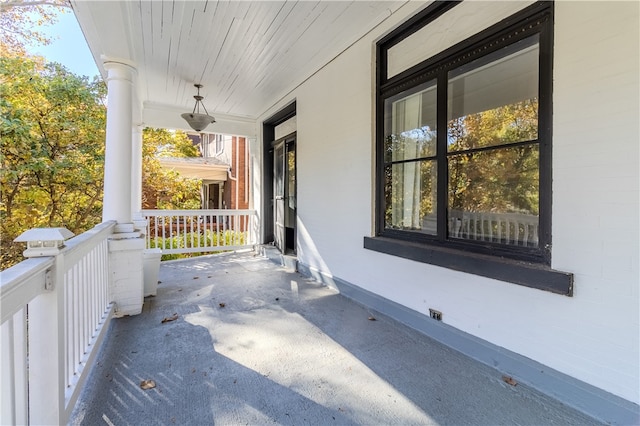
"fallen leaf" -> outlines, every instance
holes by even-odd
[[[156,385],[155,381],[151,380],[142,380],[140,383],[140,388],[147,390],[152,389],[156,387]]]
[[[371,316],[367,318],[369,319],[367,320],[372,321],[376,321],[376,318],[372,316]]]
[[[518,384],[516,380],[515,381],[512,377],[506,376],[502,376],[502,380],[506,383],[512,386],[516,386]]]
[[[223,308],[227,305],[224,303],[219,303],[219,307],[222,308]]]
[[[177,315],[179,314],[175,313],[170,317],[166,317],[160,322],[163,323],[169,322],[177,320],[179,316]]]

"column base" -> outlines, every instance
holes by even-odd
[[[148,222],[146,219],[142,218],[138,219],[139,218],[134,218],[133,221],[134,229],[139,232],[143,234],[143,236],[146,235]]]
[[[119,238],[124,235],[115,234],[108,239],[109,253],[110,289],[112,301],[116,302],[114,314],[116,318],[129,315],[136,315],[142,312],[143,300],[143,251],[145,247],[145,241],[138,232],[136,237],[131,237]]]

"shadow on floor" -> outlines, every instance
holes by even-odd
[[[162,263],[158,296],[146,299],[143,314],[113,321],[106,341],[70,422],[75,425],[112,424],[116,425],[309,424],[419,424],[464,425],[533,424],[589,425],[599,423],[525,386],[505,384],[500,373],[382,315],[377,314],[296,273],[289,272],[252,253],[219,255]],[[147,391],[139,387],[141,380],[154,379],[156,387]],[[176,315],[175,321],[161,322]]]

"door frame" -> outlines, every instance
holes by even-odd
[[[261,230],[262,228],[261,242],[264,244],[270,243],[274,241],[274,200],[273,186],[274,172],[273,168],[274,164],[274,151],[271,145],[275,140],[275,127],[288,120],[296,115],[296,100],[286,106],[263,122],[262,145],[263,149],[262,170],[262,198],[261,203],[262,217]]]

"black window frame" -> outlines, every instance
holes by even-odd
[[[388,77],[387,54],[391,48],[435,20],[461,2],[434,2],[376,44],[376,174],[375,237],[365,237],[365,248],[414,260],[571,296],[573,292],[573,274],[551,269],[552,137],[553,18],[553,2],[537,2],[488,28],[392,77]],[[447,238],[448,177],[447,172],[447,96],[448,72],[536,34],[538,35],[539,53],[539,89],[538,132],[539,160],[539,247],[515,247],[500,244]],[[437,80],[437,197],[437,235],[385,228],[384,126],[385,118],[385,100],[433,79]]]

